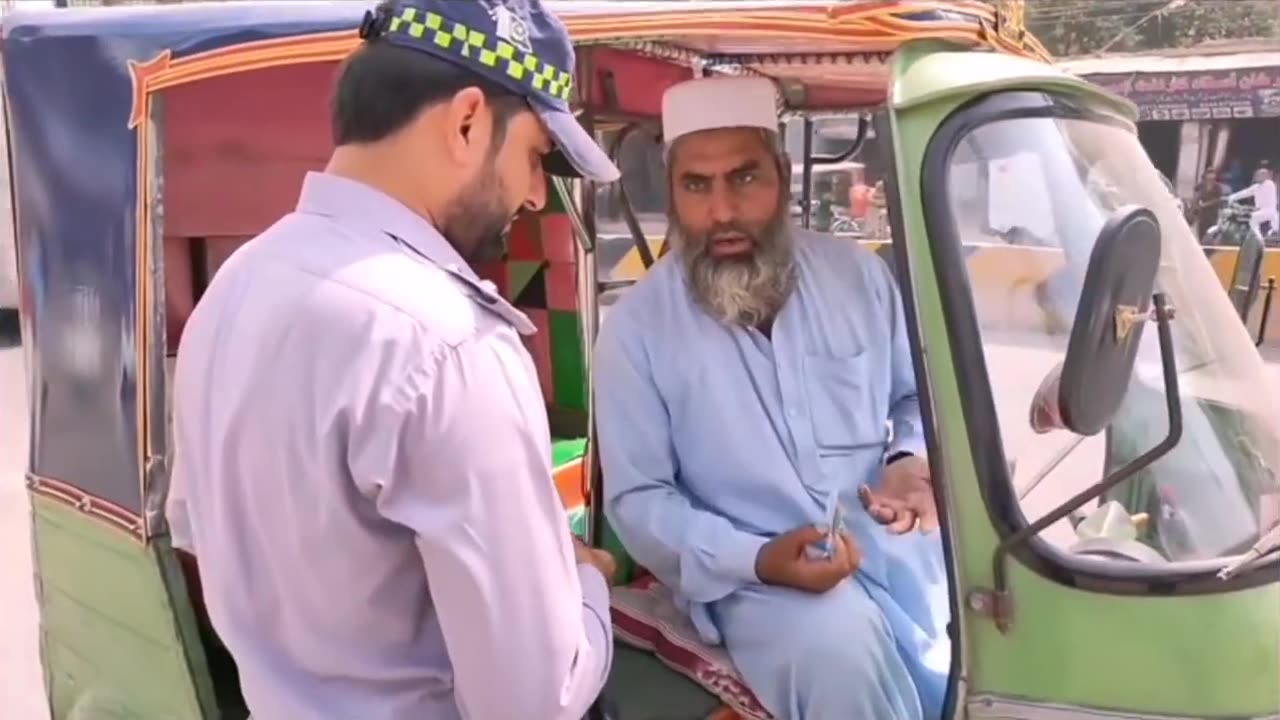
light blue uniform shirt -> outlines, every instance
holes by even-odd
[[[551,476],[551,437],[532,359],[518,336],[533,325],[481,280],[428,221],[379,190],[350,179],[312,171],[305,178],[297,209],[235,252],[219,270],[183,330],[173,382],[175,460],[167,511],[174,545],[197,554],[210,621],[238,664],[243,694],[256,720],[580,720],[601,691],[613,660],[608,587],[599,571],[576,562],[566,516]]]
[[[828,524],[834,497],[842,503],[846,525],[864,555],[856,577],[883,611],[916,684],[935,685],[939,703],[950,658],[944,627],[950,609],[938,534],[893,536],[868,516],[856,497],[860,484],[876,485],[887,456],[903,450],[924,456],[926,449],[900,295],[887,265],[879,257],[849,241],[795,229],[798,284],[774,323],[770,339],[755,329],[723,326],[698,307],[687,287],[680,258],[674,253],[664,258],[612,308],[599,336],[594,359],[594,382],[607,517],[633,557],[677,592],[707,642],[722,641],[708,606],[759,580],[754,570],[757,553],[767,539],[805,524]],[[921,662],[938,668],[924,673]]]

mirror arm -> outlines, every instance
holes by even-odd
[[[570,220],[575,235],[586,253],[594,252],[595,248],[592,235],[588,230],[573,193],[571,184],[572,180],[559,177],[552,177],[553,185],[561,200],[566,214]]]
[[[1067,500],[1040,518],[1003,539],[993,553],[993,590],[970,595],[969,604],[972,609],[981,610],[992,616],[1000,632],[1007,632],[1012,624],[1013,610],[1008,588],[1007,565],[1009,556],[1014,549],[1024,544],[1050,526],[1066,517],[1089,501],[1097,498],[1147,467],[1173,449],[1181,439],[1183,422],[1176,361],[1169,323],[1173,316],[1174,308],[1168,306],[1165,293],[1155,293],[1153,299],[1161,356],[1169,429],[1165,438],[1149,450],[1102,480]]]
[[[812,152],[813,140],[813,120],[807,116],[802,119],[803,128],[802,155],[801,222],[802,228],[809,229],[811,220],[812,184],[813,160]]]

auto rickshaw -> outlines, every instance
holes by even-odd
[[[610,148],[624,132],[655,132],[664,88],[699,74],[752,73],[776,78],[783,118],[854,113],[871,123],[889,161],[883,184],[893,237],[879,249],[900,282],[925,422],[951,590],[952,671],[946,718],[1280,718],[1280,411],[1257,350],[1136,137],[1132,105],[1055,68],[1022,23],[1022,2],[590,2],[552,3],[580,47],[573,92],[583,121]],[[33,291],[21,310],[31,392],[30,493],[46,690],[53,719],[207,720],[246,717],[234,666],[201,608],[198,561],[173,550],[163,515],[171,453],[167,410],[172,357],[192,307],[225,257],[291,208],[304,171],[322,167],[330,150],[325,103],[336,65],[355,47],[364,4],[272,2],[13,12],[4,22],[3,60],[21,282]],[[596,187],[557,180],[555,201],[514,226],[506,259],[482,270],[541,330],[529,343],[551,418],[556,484],[576,529],[623,561],[613,608],[618,650],[597,715],[626,719],[767,717],[721,649],[698,644],[661,584],[630,563],[599,510],[605,476],[593,447],[588,376],[602,293],[624,293],[629,282],[602,282],[597,268]],[[627,233],[648,262],[656,255],[637,223]],[[1055,307],[1067,327],[1044,322],[1045,306]]]

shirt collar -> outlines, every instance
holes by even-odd
[[[330,217],[346,225],[352,225],[387,234],[414,254],[439,267],[462,282],[481,305],[503,317],[521,334],[528,335],[535,332],[535,327],[526,315],[501,296],[492,282],[479,278],[468,264],[430,222],[392,197],[366,184],[325,172],[309,171],[305,176],[297,207],[298,212]]]

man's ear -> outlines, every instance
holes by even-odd
[[[475,129],[483,114],[481,110],[485,104],[485,96],[479,88],[473,86],[462,89],[446,102],[443,111],[443,119],[445,126],[446,146],[449,153],[456,162],[463,162],[472,150],[472,145],[479,140]]]

